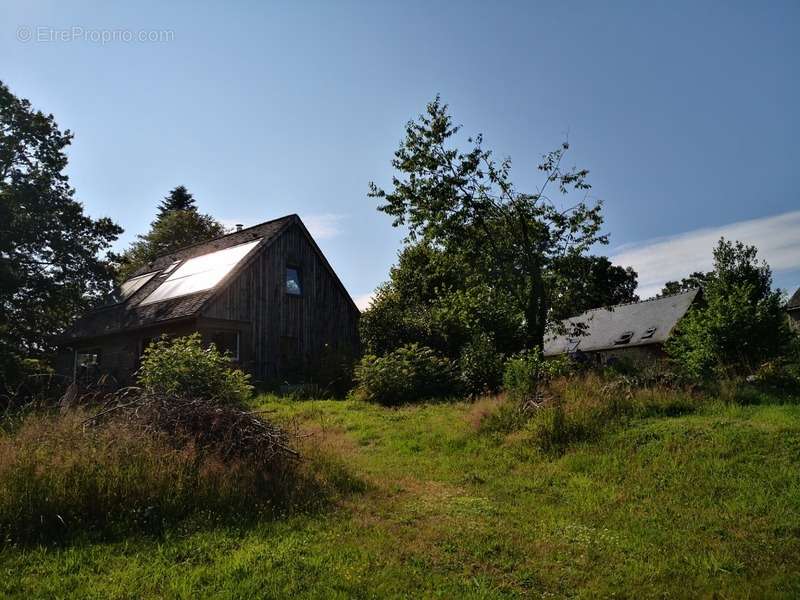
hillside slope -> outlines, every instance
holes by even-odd
[[[173,597],[477,597],[698,597],[798,597],[800,589],[800,407],[772,405],[736,407],[713,404],[688,415],[635,420],[596,439],[573,445],[561,454],[542,454],[521,434],[488,434],[475,431],[482,413],[493,410],[492,402],[427,404],[391,410],[352,401],[287,402],[263,397],[259,403],[275,417],[313,433],[311,444],[343,457],[350,471],[366,485],[323,514],[302,515],[242,528],[208,526],[199,530],[169,532],[164,539],[140,538],[105,544],[83,543],[64,548],[8,548],[0,554],[0,597],[148,598]]]

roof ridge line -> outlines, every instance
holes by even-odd
[[[700,286],[684,291],[646,299],[633,302],[620,303],[618,304],[591,308],[571,317],[564,319],[561,321],[571,320],[579,317],[582,315],[604,310],[612,310],[617,307],[629,306],[643,304],[650,302],[661,300],[686,294],[702,289]]]
[[[648,298],[644,300],[641,300],[634,302],[621,303],[613,306],[624,306],[629,305],[642,304],[655,301],[686,294],[696,291],[702,288],[699,286],[671,294],[665,294],[665,295]]]
[[[227,233],[217,237],[187,245],[157,256],[147,263],[148,266],[160,259],[183,251],[199,245],[211,243],[222,239],[231,235],[237,234],[274,222],[298,216],[295,212],[278,218],[269,220],[238,230]]]

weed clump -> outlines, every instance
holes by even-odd
[[[487,433],[506,434],[517,431],[523,433],[523,437],[542,451],[560,453],[571,445],[596,438],[635,419],[659,416],[675,416],[695,411],[698,405],[698,399],[687,391],[665,387],[642,387],[637,380],[621,376],[610,378],[590,373],[585,375],[553,378],[538,388],[538,402],[520,402],[519,398],[511,397],[481,423],[480,430]]]

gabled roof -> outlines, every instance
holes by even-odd
[[[208,300],[237,272],[241,265],[237,267],[215,287],[195,293],[145,305],[139,304],[161,285],[167,278],[158,275],[177,261],[183,261],[256,240],[262,239],[256,249],[264,247],[293,223],[302,223],[297,215],[291,215],[269,221],[204,242],[188,246],[161,256],[136,271],[131,278],[150,273],[158,273],[133,293],[119,302],[90,311],[79,319],[59,337],[59,342],[65,344],[75,339],[96,337],[125,330],[194,317]]]
[[[789,300],[786,305],[786,309],[791,311],[796,310],[800,310],[800,288],[799,288]]]
[[[635,303],[617,305],[612,307],[594,309],[562,322],[568,333],[551,335],[545,339],[544,352],[546,356],[568,353],[578,351],[588,352],[664,343],[677,323],[686,313],[699,293],[699,288],[682,293]],[[585,328],[582,335],[571,335],[577,324],[583,324]],[[627,342],[615,343],[627,338]]]

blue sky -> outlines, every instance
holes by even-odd
[[[362,302],[387,275],[402,237],[366,195],[368,182],[390,183],[390,159],[402,136],[404,123],[439,92],[468,132],[483,132],[487,146],[514,159],[517,186],[528,189],[540,182],[535,169],[539,156],[569,136],[572,163],[590,169],[594,196],[604,200],[610,256],[639,270],[641,292],[647,296],[665,280],[710,265],[710,241],[722,232],[757,244],[776,270],[776,284],[791,289],[800,284],[800,35],[800,5],[796,2],[542,2],[425,2],[190,2],[151,3],[7,2],[0,7],[0,79],[77,134],[70,150],[70,179],[90,215],[110,215],[126,229],[121,246],[146,229],[162,196],[179,183],[188,186],[203,210],[229,223],[252,224],[295,211],[306,220],[351,294]],[[125,41],[142,31],[163,41]],[[118,37],[103,44],[102,35]]]

